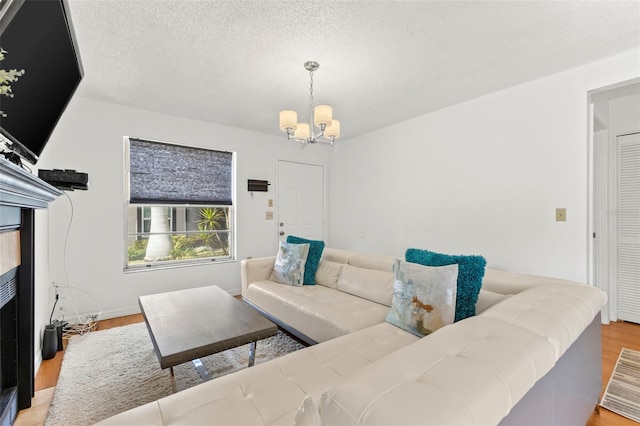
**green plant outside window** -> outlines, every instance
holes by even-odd
[[[230,259],[231,206],[204,206],[203,207],[128,205],[128,229],[127,266],[132,268],[181,262]]]

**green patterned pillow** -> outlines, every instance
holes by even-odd
[[[280,242],[277,256],[274,265],[273,271],[270,277],[270,280],[290,285],[299,286],[303,286],[303,281],[305,265],[309,251],[310,244],[293,244]]]
[[[302,244],[308,243],[310,246],[309,252],[305,266],[303,285],[316,285],[315,277],[319,264],[325,244],[324,241],[315,240],[311,240],[291,235],[287,237],[287,243]]]
[[[399,261],[394,265],[395,280],[394,278],[392,305],[385,320],[391,324],[420,337],[427,335],[446,325],[453,324],[455,315],[458,268],[457,264],[439,267],[431,267]]]

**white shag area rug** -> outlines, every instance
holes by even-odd
[[[161,370],[145,324],[139,323],[71,337],[66,347],[59,377],[45,425],[49,426],[60,425],[89,425],[119,413],[171,394],[172,390],[169,370]],[[247,367],[249,354],[249,344],[203,358],[202,361],[213,379]],[[305,347],[280,331],[278,335],[259,341],[257,345],[255,364],[258,364]],[[191,362],[174,367],[178,391],[200,384],[202,380]]]

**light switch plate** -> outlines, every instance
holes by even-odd
[[[268,207],[273,207],[273,199],[268,199]]]
[[[556,221],[566,221],[566,208],[556,208]]]

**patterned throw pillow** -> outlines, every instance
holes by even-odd
[[[455,312],[458,269],[457,264],[440,267],[430,267],[398,261],[394,266],[395,279],[394,283],[392,304],[385,320],[392,324],[420,337],[427,335],[444,326],[454,322]]]
[[[303,286],[303,281],[305,265],[309,251],[310,244],[293,244],[280,242],[277,256],[274,265],[273,271],[271,275],[270,280],[290,285],[299,286]]]
[[[324,241],[315,240],[311,240],[290,235],[287,238],[287,243],[302,244],[308,243],[310,245],[309,254],[306,261],[303,284],[306,285],[316,285],[315,277],[325,245]]]
[[[455,322],[475,315],[476,312],[475,307],[485,271],[486,261],[484,257],[476,255],[450,255],[413,248],[408,248],[405,254],[405,261],[428,266],[441,266],[454,264],[458,264],[459,268],[458,274],[456,312]]]

